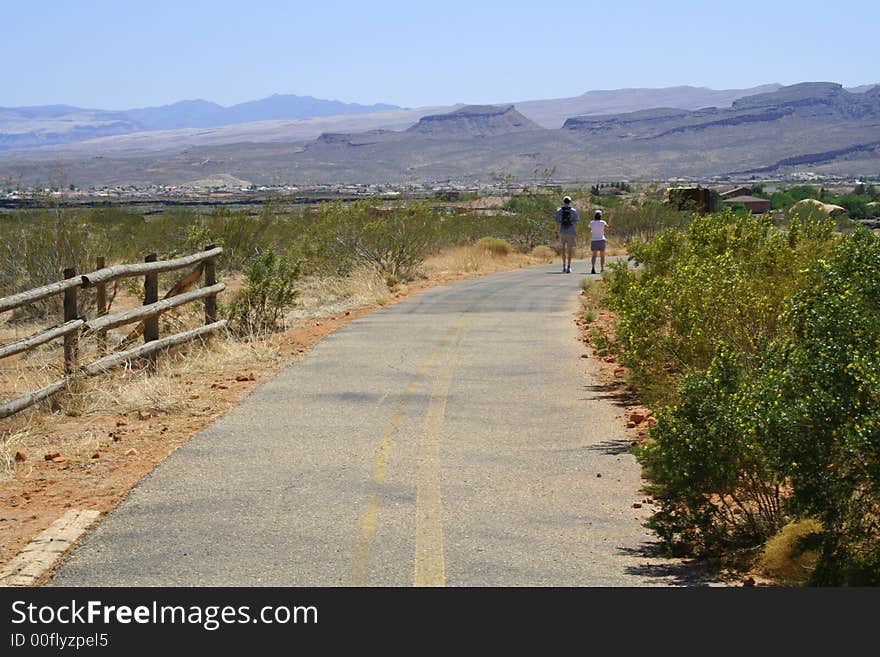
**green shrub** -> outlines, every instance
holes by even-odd
[[[658,510],[648,522],[673,552],[716,556],[725,552],[761,543],[778,530],[781,518],[780,481],[775,477],[761,444],[756,441],[742,410],[738,395],[745,371],[731,348],[723,345],[718,347],[708,370],[687,375],[681,383],[678,404],[661,408],[656,415],[658,422],[651,432],[651,440],[637,451],[657,500]]]
[[[696,220],[686,233],[664,233],[637,253],[645,269],[642,273],[617,271],[610,284],[612,304],[621,314],[616,345],[641,386],[646,372],[655,374],[670,389],[647,444],[638,451],[659,510],[648,522],[674,552],[722,556],[760,546],[791,518],[814,517],[823,527],[810,548],[819,552],[811,583],[827,585],[880,585],[880,238],[864,229],[831,240],[827,223],[793,223],[789,232],[762,232],[749,217],[734,217],[726,230],[712,218]],[[761,274],[745,281],[744,264]],[[676,365],[676,371],[663,370],[663,363]],[[708,362],[704,353],[714,344]]]
[[[606,276],[609,286],[608,304],[618,313],[616,349],[651,402],[668,402],[674,400],[677,380],[686,372],[705,370],[711,362],[717,344],[724,342],[737,354],[754,355],[779,332],[779,316],[792,292],[803,287],[810,261],[829,248],[833,222],[795,224],[790,234],[774,230],[769,219],[727,212],[695,216],[685,229],[666,229],[649,242],[632,242],[628,251],[639,269],[629,268],[626,262],[612,263]]]
[[[757,438],[763,441],[774,458],[776,470],[791,483],[789,505],[793,514],[815,517],[824,527],[820,559],[813,577],[814,584],[880,585],[880,237],[862,229],[838,242],[831,257],[818,259],[810,269],[809,285],[793,295],[784,318],[789,333],[769,348],[753,384],[744,390]]]
[[[241,335],[263,334],[283,328],[284,313],[292,307],[298,294],[293,282],[298,278],[300,270],[299,264],[285,257],[277,255],[273,252],[267,252],[256,256],[244,264],[244,287],[235,296],[231,302],[222,309],[225,317],[229,319],[235,331]]]

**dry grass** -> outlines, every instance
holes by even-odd
[[[237,370],[258,367],[270,366],[280,359],[279,349],[272,342],[263,340],[238,341],[221,334],[207,342],[197,340],[173,351],[160,354],[156,372],[151,374],[146,368],[130,365],[114,373],[82,380],[78,386],[62,395],[61,411],[68,414],[81,415],[114,413],[124,415],[143,410],[158,414],[169,414],[184,411],[195,405],[190,394],[196,381],[207,381],[222,377],[231,369]]]
[[[606,257],[613,256],[627,255],[625,244],[620,238],[612,237],[609,236],[607,240],[606,249]],[[590,252],[588,248],[585,255],[589,258]]]
[[[507,257],[511,253],[513,249],[510,243],[500,238],[485,237],[478,240],[474,246],[479,249],[482,249],[486,251],[494,257]]]
[[[539,245],[533,248],[530,255],[542,262],[550,263],[559,256],[554,249],[546,245]]]
[[[292,320],[311,318],[348,311],[365,306],[385,305],[393,292],[389,289],[388,280],[375,267],[363,266],[357,268],[345,277],[306,277],[298,282],[297,287],[300,292],[296,309],[287,316]]]
[[[787,524],[765,544],[759,563],[759,568],[762,573],[786,585],[793,586],[803,585],[807,580],[815,567],[819,557],[818,551],[812,550],[801,551],[798,547],[799,540],[809,535],[822,532],[822,526],[817,520],[807,519]]]
[[[10,430],[6,435],[0,436],[0,480],[11,477],[15,470],[17,463],[15,456],[24,448],[25,441],[31,434],[31,427],[27,424]]]
[[[440,277],[455,277],[464,274],[484,274],[547,263],[544,257],[513,252],[506,254],[500,254],[476,244],[446,250],[427,259],[421,269],[424,276],[429,279]]]
[[[232,371],[272,368],[281,362],[279,346],[271,341],[239,341],[221,334],[207,342],[197,341],[160,355],[155,373],[151,373],[141,365],[130,363],[109,373],[73,381],[69,387],[52,398],[0,423],[0,467],[4,476],[11,475],[15,468],[14,456],[20,449],[30,454],[39,452],[44,441],[40,437],[50,435],[61,418],[79,418],[87,424],[90,418],[113,416],[130,416],[140,411],[159,416],[172,416],[204,408],[204,396],[192,392],[227,376]],[[81,456],[85,452],[93,453],[99,446],[98,434],[87,427],[64,441],[66,452]],[[21,392],[38,387],[46,377],[41,369],[36,378],[33,371],[19,367]]]

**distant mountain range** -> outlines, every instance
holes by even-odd
[[[72,143],[108,136],[147,131],[168,130],[191,128],[207,128],[253,122],[282,119],[286,120],[375,113],[400,108],[386,104],[363,105],[303,96],[277,94],[263,99],[225,107],[205,100],[187,100],[164,106],[115,111],[77,108],[63,105],[11,108],[0,108],[0,150],[24,149]]]
[[[396,121],[395,128],[329,130],[310,139],[293,142],[279,139],[276,130],[288,124],[264,122],[263,139],[246,139],[244,126],[236,126],[238,139],[233,142],[179,143],[175,148],[113,151],[114,142],[134,139],[136,135],[110,137],[63,148],[36,150],[0,155],[0,177],[47,180],[49,169],[61,165],[77,185],[118,184],[175,184],[222,176],[262,183],[356,183],[459,180],[487,181],[500,172],[525,180],[539,178],[548,170],[559,180],[653,180],[679,176],[704,177],[734,174],[777,174],[807,168],[816,172],[876,175],[880,170],[880,85],[849,91],[837,83],[817,82],[778,87],[737,98],[730,106],[701,108],[639,107],[672,90],[621,90],[617,92],[595,92],[571,99],[486,106],[459,106],[432,112],[397,109],[349,119],[360,127]],[[567,107],[596,107],[596,102],[638,108],[634,111],[569,116],[559,128],[542,127],[553,116],[555,102]],[[298,122],[311,130],[332,120],[326,117]],[[695,101],[694,88],[683,88],[682,103]],[[183,133],[139,133],[141,139]]]
[[[515,103],[516,110],[545,128],[557,128],[562,126],[566,119],[574,116],[623,113],[658,107],[666,107],[680,109],[698,109],[708,107],[728,107],[736,100],[743,97],[777,90],[783,85],[770,84],[746,89],[715,90],[703,87],[681,86],[655,89],[641,88],[590,91],[576,97],[551,100],[534,100]]]
[[[11,108],[0,108],[0,152],[56,146],[86,144],[85,152],[159,151],[182,145],[210,145],[252,140],[261,142],[306,140],[316,138],[323,132],[341,129],[357,132],[375,129],[404,129],[426,115],[454,110],[461,105],[406,110],[390,104],[363,105],[303,96],[277,95],[228,107],[204,100],[186,100],[163,106],[118,111],[78,108],[65,105]],[[611,91],[590,91],[578,97],[518,102],[514,105],[525,116],[546,128],[558,128],[571,116],[633,111],[656,107],[695,109],[708,106],[727,107],[737,98],[776,89],[781,85],[766,85],[749,89],[723,90],[683,86],[660,89],[626,89]]]

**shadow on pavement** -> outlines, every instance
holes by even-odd
[[[635,566],[629,566],[624,570],[627,574],[666,580],[667,586],[735,586],[739,583],[737,579],[712,571],[703,563],[695,561],[689,561],[663,556],[659,544],[653,543],[644,543],[636,548],[620,547],[616,548],[619,554],[642,559],[647,559],[651,561]]]
[[[634,444],[633,439],[626,439],[608,440],[588,446],[589,451],[596,451],[606,455],[617,455],[629,453]]]
[[[589,385],[584,387],[585,390],[594,394],[584,399],[593,400],[607,400],[618,406],[623,407],[635,403],[635,398],[633,394],[627,391],[625,387],[618,385],[600,384]]]

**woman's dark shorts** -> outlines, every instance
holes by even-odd
[[[604,252],[606,249],[606,240],[591,240],[591,251],[599,251]]]

